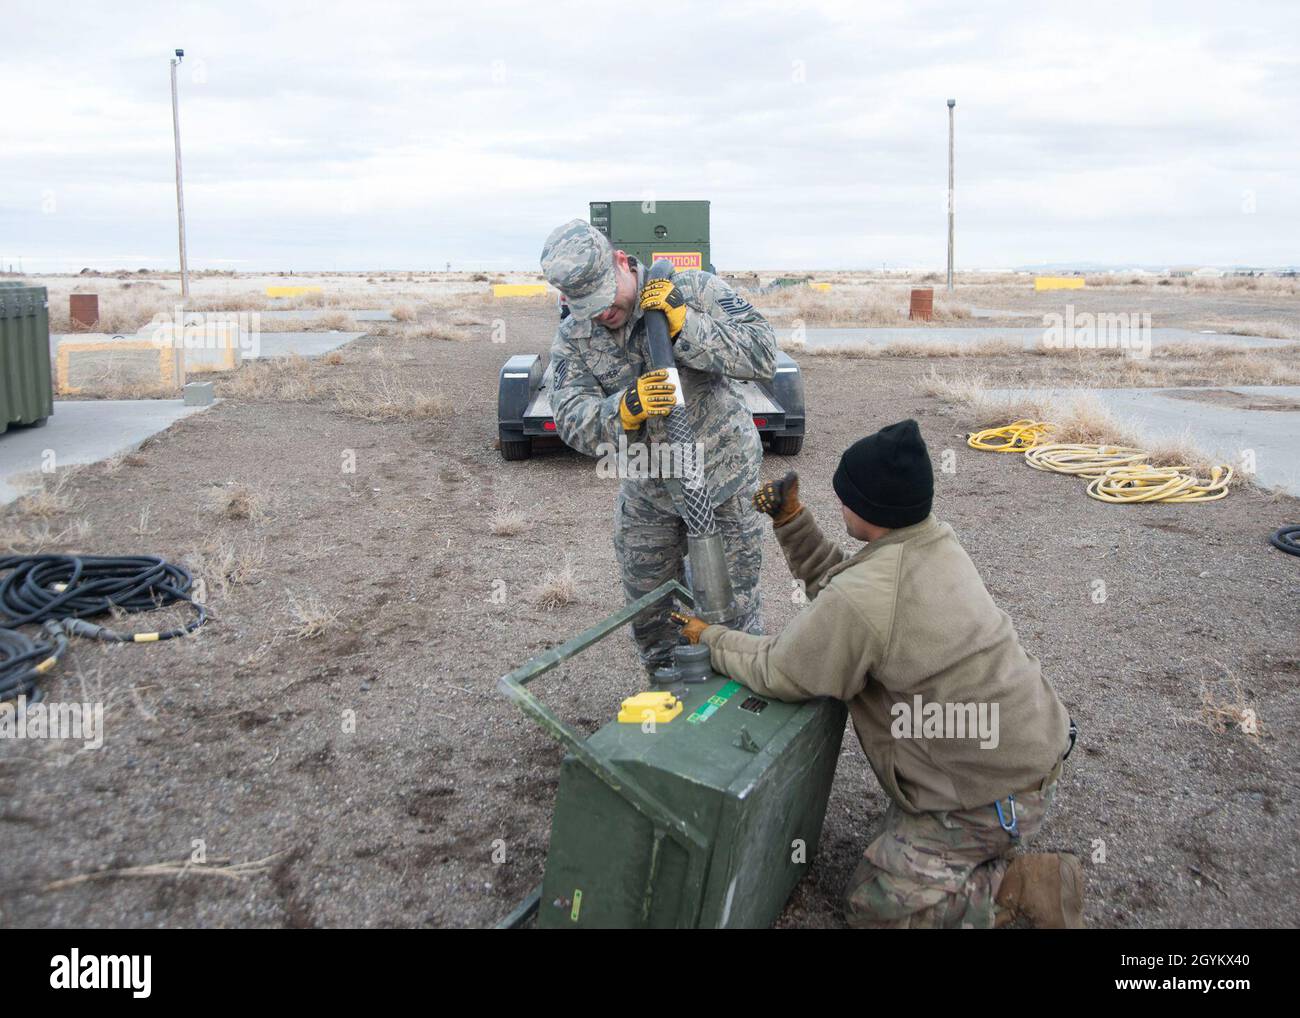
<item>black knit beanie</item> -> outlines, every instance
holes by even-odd
[[[909,419],[889,426],[856,442],[844,452],[833,477],[833,487],[840,500],[859,517],[877,526],[894,529],[919,523],[930,514],[933,497],[933,473],[928,451],[915,420]]]

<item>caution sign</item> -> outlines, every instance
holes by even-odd
[[[660,259],[666,259],[672,263],[677,270],[690,269],[702,269],[702,257],[700,252],[652,252],[651,263]]]

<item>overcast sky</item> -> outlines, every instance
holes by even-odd
[[[177,46],[187,53],[179,72],[190,266],[249,270],[533,268],[549,228],[586,212],[589,200],[709,198],[715,262],[721,269],[939,267],[946,261],[947,98],[956,97],[957,268],[1047,263],[1281,265],[1300,261],[1300,5],[1293,3],[686,3],[660,4],[285,2],[72,4],[0,0],[7,44],[0,72],[0,263],[36,271],[177,266],[175,190],[168,57]]]

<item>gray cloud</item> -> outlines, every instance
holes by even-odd
[[[245,3],[195,6],[45,4],[6,16],[17,45],[0,68],[7,104],[0,186],[0,260],[45,270],[175,264],[175,220],[167,57],[177,44],[187,49],[180,76],[191,263],[197,267],[328,269],[461,267],[532,268],[544,233],[594,199],[702,197],[713,201],[716,262],[727,267],[939,266],[945,257],[946,98],[958,98],[958,261],[960,268],[1050,262],[1280,264],[1294,261],[1300,158],[1292,135],[1300,100],[1296,10],[1289,4],[1090,4],[1087,9],[926,3],[872,6],[828,3],[713,4],[624,11],[613,5]]]

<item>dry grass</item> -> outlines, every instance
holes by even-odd
[[[527,598],[536,606],[544,610],[553,610],[575,603],[578,595],[578,581],[571,558],[566,555],[563,567],[556,571],[548,571],[539,583],[527,593]]]
[[[314,317],[295,318],[287,318],[263,319],[258,323],[260,332],[269,334],[287,332],[308,332],[318,327],[319,319]]]
[[[25,523],[10,519],[0,520],[0,548],[11,554],[37,554],[49,549],[62,548],[71,551],[81,550],[94,529],[87,519],[78,519],[56,530],[48,521]]]
[[[214,536],[211,540],[185,556],[185,563],[196,581],[202,581],[205,588],[205,602],[210,602],[214,595],[223,598],[228,595],[231,587],[252,583],[263,570],[265,562],[265,544],[261,541],[240,544],[222,536]]]
[[[267,333],[337,331],[344,332],[362,332],[367,331],[348,310],[336,309],[300,316],[272,318],[262,317],[259,321],[260,332]],[[298,309],[306,311],[315,309]]]
[[[331,399],[336,409],[349,416],[370,421],[428,419],[442,416],[450,410],[450,405],[442,396],[411,383],[401,371],[389,366],[395,354],[384,348],[378,348],[373,359],[381,362],[373,369],[325,376],[325,369],[345,363],[342,356],[324,358],[319,366],[297,355],[248,363],[219,380],[219,395],[225,398],[298,402]]]
[[[1199,329],[1211,329],[1222,334],[1282,339],[1295,341],[1300,339],[1300,329],[1289,323],[1277,321],[1242,320],[1230,320],[1216,319],[1199,323],[1193,327]]]
[[[17,523],[48,520],[78,510],[83,504],[70,488],[72,470],[63,470],[53,476],[37,474],[31,476],[37,483],[36,489],[21,496],[13,504],[8,514],[11,520]]]
[[[414,304],[402,302],[394,305],[391,310],[391,314],[393,319],[398,322],[413,322],[417,317],[417,310]]]
[[[936,367],[932,366],[929,372],[921,377],[921,388],[925,394],[959,406],[970,407],[976,406],[979,400],[987,397],[989,382],[987,374],[969,370],[964,368],[950,374],[940,374]]]
[[[900,341],[884,344],[833,344],[808,348],[804,345],[785,340],[780,342],[780,347],[788,352],[819,357],[852,359],[907,358],[966,358],[1019,356],[1028,353],[1020,342],[1008,339],[993,338],[971,343],[934,343],[919,341]]]
[[[967,320],[971,317],[971,310],[964,304],[935,295],[933,318],[928,322],[912,322],[908,317],[909,289],[902,286],[882,286],[835,288],[829,291],[818,291],[802,286],[788,286],[763,294],[751,294],[751,299],[763,307],[784,309],[784,316],[797,325],[821,327],[839,326],[860,327],[885,327],[932,326]]]
[[[261,495],[245,484],[237,484],[232,486],[215,489],[211,492],[211,500],[218,515],[225,519],[235,521],[245,521],[261,519],[265,514],[263,507],[264,501]]]
[[[381,370],[374,376],[369,375],[348,385],[335,387],[334,393],[337,409],[350,416],[369,421],[428,419],[444,416],[450,409],[450,404],[440,395],[418,389],[396,374]]]
[[[922,391],[965,410],[974,430],[1001,425],[1026,418],[1052,424],[1050,441],[1064,443],[1099,444],[1134,447],[1147,451],[1149,463],[1156,466],[1180,466],[1207,478],[1218,462],[1198,448],[1189,433],[1153,442],[1136,432],[1133,425],[1118,420],[1095,395],[1081,389],[1059,393],[999,393],[990,389],[987,375],[971,372],[941,375],[933,368],[921,379]],[[1244,483],[1250,479],[1235,470],[1232,484]]]
[[[314,639],[337,627],[340,611],[327,606],[315,597],[308,597],[300,600],[291,592],[288,596],[292,624],[284,630],[285,634],[297,640]]]
[[[320,395],[320,388],[314,377],[311,363],[305,358],[295,354],[282,358],[263,359],[246,363],[237,370],[219,377],[218,395],[224,398],[255,400],[308,401]]]
[[[1225,734],[1234,730],[1251,737],[1258,738],[1261,734],[1261,726],[1255,706],[1248,701],[1239,677],[1228,673],[1225,680],[1231,688],[1230,698],[1220,699],[1210,684],[1203,679],[1201,685],[1201,707],[1194,721],[1216,734]]]
[[[1215,466],[1222,466],[1210,458],[1198,447],[1189,430],[1178,435],[1144,443],[1143,447],[1148,455],[1148,462],[1155,467],[1182,467],[1202,477],[1210,477]],[[1231,486],[1247,483],[1252,479],[1238,464],[1234,464]]]
[[[495,536],[512,537],[523,533],[531,528],[531,521],[527,515],[521,511],[502,506],[497,508],[490,519],[489,528],[491,533]]]
[[[313,321],[316,329],[329,331],[348,332],[365,331],[360,329],[357,322],[351,315],[344,311],[334,310],[320,316]]]
[[[408,342],[430,340],[456,342],[465,342],[472,338],[471,334],[464,329],[448,323],[432,321],[405,324],[400,326],[390,334],[401,340]]]
[[[1150,358],[1126,356],[1118,349],[1097,350],[1025,349],[1018,340],[993,338],[969,344],[909,342],[905,341],[881,345],[845,344],[808,348],[785,340],[781,344],[782,349],[803,356],[856,360],[888,358],[1009,360],[1031,358],[1030,363],[1043,361],[1057,365],[1043,379],[1067,377],[1073,386],[1096,388],[1140,388],[1200,385],[1300,385],[1300,344],[1263,348],[1224,344],[1172,344],[1155,347]]]

